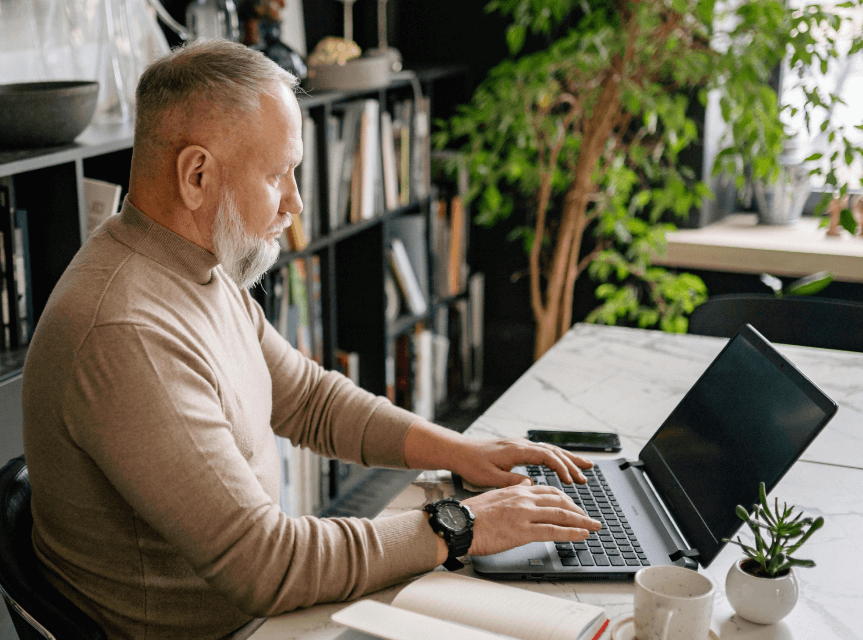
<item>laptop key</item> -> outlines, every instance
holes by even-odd
[[[575,557],[564,557],[566,558],[561,558],[561,562],[563,566],[579,566],[579,560]]]
[[[588,551],[580,550],[576,552],[578,560],[582,566],[594,566],[593,555]]]
[[[610,564],[609,558],[602,554],[593,554],[594,563],[598,566],[609,566]]]
[[[576,557],[576,551],[572,549],[561,549],[557,551],[560,558],[565,558]]]
[[[545,477],[546,481],[549,486],[553,486],[562,491],[563,491],[563,486],[559,479],[558,479],[556,475],[551,476],[547,475]]]
[[[627,558],[625,561],[628,566],[640,566],[640,562],[637,558],[633,559]]]
[[[612,566],[625,566],[626,564],[625,560],[621,556],[617,555],[609,555],[609,559]]]
[[[574,548],[577,550],[587,550],[589,545],[585,542],[577,542],[575,543],[574,544]]]

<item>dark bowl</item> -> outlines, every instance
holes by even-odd
[[[90,123],[96,109],[99,85],[96,81],[51,81],[21,83],[0,85],[0,145],[15,147],[53,146],[71,143]]]

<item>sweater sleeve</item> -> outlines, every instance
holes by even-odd
[[[291,346],[266,319],[258,303],[245,292],[246,304],[258,333],[263,353],[273,381],[273,402],[272,425],[276,433],[291,440],[295,445],[307,447],[324,456],[376,467],[405,468],[404,441],[410,426],[419,420],[419,416],[393,405],[387,398],[369,393],[338,372],[326,370]]]
[[[288,518],[265,491],[239,449],[220,402],[217,379],[204,359],[175,337],[151,328],[125,324],[95,327],[76,355],[77,365],[64,393],[63,412],[73,440],[94,460],[112,488],[149,527],[193,567],[194,572],[250,616],[267,616],[315,603],[351,599],[435,567],[436,541],[421,511],[373,521],[353,518]],[[140,544],[162,544],[146,541],[147,531],[137,533]],[[375,421],[375,410],[369,410],[365,425]]]

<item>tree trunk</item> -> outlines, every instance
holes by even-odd
[[[533,304],[536,325],[534,360],[538,360],[571,326],[573,295],[572,289],[578,273],[578,256],[586,224],[587,206],[594,187],[592,179],[595,167],[605,145],[611,136],[617,119],[622,115],[619,103],[619,86],[622,61],[618,58],[603,83],[599,98],[593,110],[593,116],[585,123],[582,144],[573,174],[573,179],[564,199],[561,223],[556,234],[551,266],[546,284],[543,305]],[[530,270],[539,269],[538,262],[531,261]],[[537,237],[534,242],[541,242],[543,238]],[[539,274],[531,274],[538,279]]]

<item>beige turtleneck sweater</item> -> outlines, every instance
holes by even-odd
[[[377,519],[287,517],[278,507],[279,463],[273,432],[322,455],[372,466],[404,467],[403,440],[416,416],[358,388],[340,374],[324,370],[292,348],[265,319],[259,305],[228,278],[212,254],[158,224],[126,201],[120,214],[101,227],[82,247],[56,286],[37,327],[24,368],[24,427],[25,453],[33,488],[34,546],[53,583],[106,629],[110,638],[219,638],[253,619],[316,603],[353,598],[435,567],[436,539],[421,511]]]

